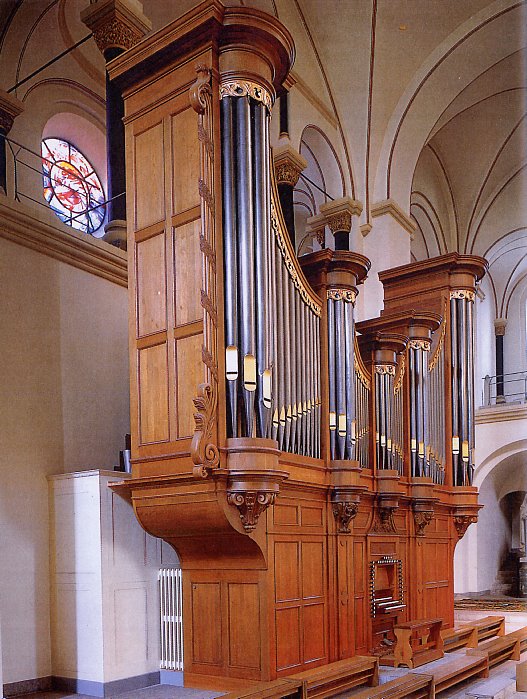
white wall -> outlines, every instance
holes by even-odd
[[[2,311],[0,315],[3,372],[0,390],[0,433],[2,437],[0,456],[0,609],[3,661],[3,683],[49,676],[50,670],[48,503],[46,476],[66,470],[98,467],[113,468],[129,424],[127,346],[127,294],[126,289],[4,239],[0,239],[0,274],[2,293]]]

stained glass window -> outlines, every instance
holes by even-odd
[[[92,234],[102,225],[105,215],[105,194],[101,183],[92,166],[83,154],[71,144],[63,140],[55,138],[49,138],[42,141],[42,164],[44,197],[52,209],[62,221],[78,230]]]

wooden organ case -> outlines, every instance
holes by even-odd
[[[282,90],[294,58],[293,40],[278,20],[254,9],[224,6],[216,0],[208,0],[108,64],[111,79],[121,88],[125,102],[128,220],[132,450],[133,478],[127,483],[137,517],[146,530],[172,544],[180,556],[184,583],[183,592],[185,683],[228,688],[252,680],[268,680],[360,653],[390,654],[394,623],[441,615],[447,627],[453,623],[453,552],[458,539],[477,517],[477,493],[473,486],[472,319],[475,281],[484,274],[485,260],[454,254],[384,272],[385,310],[380,317],[354,324],[354,302],[370,261],[348,250],[322,250],[297,259],[286,232],[273,175],[269,141],[270,110],[277,92]]]

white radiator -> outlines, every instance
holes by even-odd
[[[183,671],[183,637],[182,614],[182,578],[180,569],[170,568],[161,568],[158,575],[160,598],[160,649],[161,653],[160,668],[166,670]]]

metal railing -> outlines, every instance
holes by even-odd
[[[482,407],[512,403],[523,403],[527,402],[527,372],[523,371],[499,375],[491,376],[487,375],[483,379]]]

